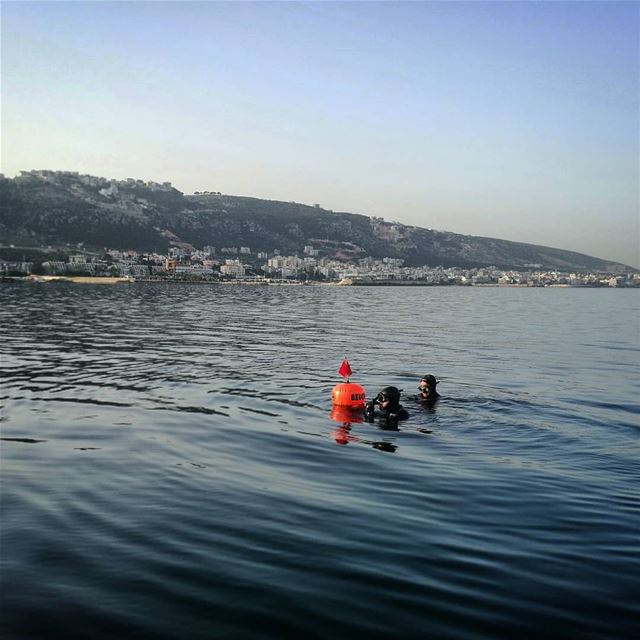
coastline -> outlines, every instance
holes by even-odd
[[[20,278],[14,278],[14,280],[39,283],[60,282],[69,282],[79,284],[112,284],[133,283],[134,279],[127,276],[119,276],[115,277],[109,276],[62,276],[36,275],[31,275]]]
[[[419,281],[399,281],[395,280],[385,281],[361,281],[346,279],[339,281],[322,282],[318,281],[254,280],[235,279],[231,280],[196,280],[158,279],[146,279],[127,276],[112,277],[106,276],[65,276],[33,275],[26,276],[3,276],[0,280],[0,284],[15,283],[62,283],[112,285],[119,284],[157,284],[182,285],[245,286],[324,287],[445,287],[472,288],[525,288],[534,289],[545,288],[598,289],[635,289],[640,287],[626,286],[611,286],[557,283],[541,284],[519,283],[487,283],[465,284],[435,283]]]

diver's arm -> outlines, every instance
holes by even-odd
[[[375,405],[376,403],[374,399],[365,405],[364,416],[365,421],[369,422],[373,422],[375,413]]]

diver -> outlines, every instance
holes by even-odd
[[[400,403],[400,390],[393,386],[388,386],[381,390],[374,400],[370,401],[365,407],[365,421],[372,423],[377,414],[381,428],[397,429],[398,421],[407,419],[410,416]],[[376,415],[375,408],[377,404],[379,410]]]
[[[416,399],[422,404],[431,407],[436,403],[440,396],[436,388],[438,382],[434,375],[429,374],[422,377],[419,383],[418,389],[419,393]]]

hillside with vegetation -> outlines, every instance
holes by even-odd
[[[15,178],[0,180],[0,242],[26,246],[82,246],[99,250],[114,247],[165,253],[170,246],[201,248],[208,245],[217,248],[247,246],[254,252],[279,250],[281,254],[301,254],[305,246],[313,246],[320,255],[349,261],[366,257],[403,259],[406,265],[433,265],[471,267],[489,265],[513,269],[531,267],[612,271],[623,269],[624,265],[566,250],[503,240],[458,234],[396,223],[365,215],[333,211],[294,202],[284,202],[206,192],[186,195],[170,185],[131,179],[120,181],[68,172],[28,171]]]

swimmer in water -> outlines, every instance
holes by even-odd
[[[380,425],[385,428],[397,429],[398,421],[407,419],[410,416],[400,403],[400,390],[393,386],[388,386],[381,390],[374,400],[366,404],[365,411],[365,420],[371,423],[377,415],[380,420]],[[378,406],[378,413],[374,408]]]
[[[419,393],[417,399],[419,402],[428,406],[433,406],[440,396],[436,388],[438,382],[434,375],[429,374],[422,377],[419,383],[418,389]]]

